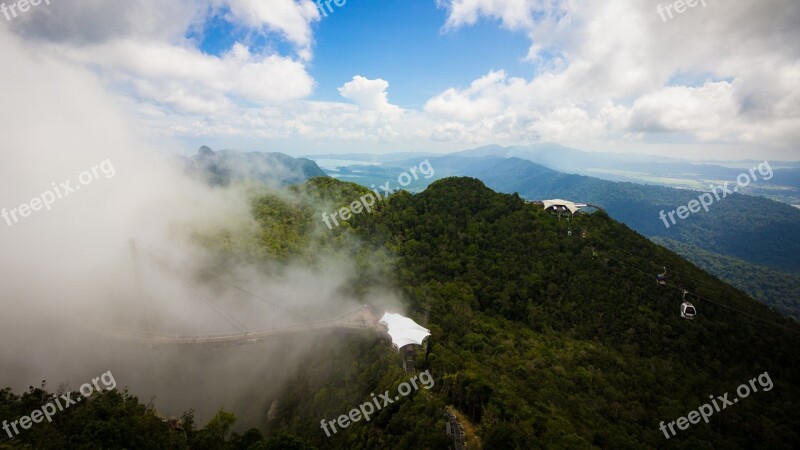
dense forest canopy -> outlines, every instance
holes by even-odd
[[[260,227],[253,236],[204,236],[209,247],[259,260],[312,259],[319,250],[346,252],[364,271],[350,294],[368,303],[371,283],[391,284],[407,301],[407,314],[431,330],[431,338],[417,356],[417,370],[429,370],[436,383],[430,391],[420,390],[382,410],[372,421],[355,423],[329,438],[320,428],[320,419],[334,417],[409,378],[400,365],[400,356],[370,332],[328,335],[317,342],[320,357],[303,363],[294,382],[275,399],[263,429],[232,433],[236,417],[223,411],[201,428],[188,411],[179,422],[161,421],[156,412],[158,399],[147,405],[123,391],[102,394],[14,439],[0,435],[0,448],[59,448],[66,441],[74,448],[218,448],[241,449],[304,448],[448,448],[453,441],[445,435],[445,407],[450,404],[474,425],[485,448],[795,448],[800,445],[799,364],[800,327],[673,253],[600,212],[566,221],[514,195],[496,193],[474,178],[450,178],[437,181],[417,195],[401,192],[380,203],[372,214],[360,214],[333,231],[325,228],[319,216],[324,208],[347,205],[369,190],[329,178],[316,178],[290,189],[291,196],[257,193],[252,208]],[[709,395],[721,395],[768,371],[775,389],[759,392],[666,440],[659,423],[673,421],[707,402]],[[656,285],[656,271],[642,261],[655,261],[676,271],[671,281],[722,306],[697,299],[698,317],[692,321],[679,318],[681,291]],[[48,396],[41,388],[19,395],[0,390],[0,419],[26,415]]]

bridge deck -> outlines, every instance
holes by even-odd
[[[148,345],[188,345],[221,344],[254,343],[274,337],[296,333],[317,330],[337,328],[342,329],[371,329],[380,330],[377,316],[367,307],[365,306],[331,320],[312,321],[278,328],[273,328],[241,333],[230,333],[198,336],[194,334],[190,336],[157,332],[146,333],[118,328],[106,328],[98,330],[103,334],[122,340]]]

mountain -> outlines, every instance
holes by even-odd
[[[537,143],[524,146],[509,146],[489,145],[454,153],[453,156],[483,157],[492,156],[507,158],[515,157],[527,160],[559,170],[570,171],[579,171],[594,167],[613,168],[628,168],[659,161],[677,163],[683,161],[677,158],[665,158],[654,155],[644,155],[623,153],[601,152],[589,152],[553,143]]]
[[[685,189],[704,190],[711,184],[721,184],[726,181],[734,182],[739,175],[766,161],[752,161],[708,162],[690,161],[654,155],[644,155],[628,153],[588,152],[551,143],[539,143],[531,145],[506,147],[495,145],[481,147],[451,154],[455,156],[517,158],[524,159],[562,172],[588,175],[612,181],[626,181],[641,184],[659,185]],[[800,205],[800,167],[798,162],[777,161],[767,162],[773,174],[769,180],[763,179],[748,186],[743,192],[776,200],[784,203]]]
[[[501,192],[518,192],[527,199],[564,198],[601,205],[616,219],[658,242],[673,242],[670,248],[698,263],[703,268],[792,317],[796,317],[800,302],[797,294],[800,244],[795,240],[786,238],[800,232],[800,212],[783,204],[762,198],[736,194],[721,199],[709,207],[709,212],[701,211],[667,228],[658,216],[661,210],[670,211],[698,197],[699,192],[656,186],[613,182],[585,176],[566,174],[517,158],[448,155],[429,159],[438,179],[450,176],[470,176],[483,180],[488,186]],[[378,166],[352,166],[341,169],[349,179],[366,186],[414,164],[414,159]],[[494,146],[476,150],[474,154],[491,154],[505,148]],[[414,189],[421,189],[434,180],[422,180]]]
[[[158,419],[152,402],[145,405],[122,390],[95,395],[10,441],[0,432],[0,448],[61,448],[66,441],[74,448],[309,449],[449,449],[454,443],[445,433],[446,410],[455,410],[465,429],[474,430],[486,449],[799,448],[800,415],[795,411],[800,398],[800,326],[601,212],[577,216],[571,225],[586,232],[567,237],[563,220],[514,194],[495,193],[474,177],[439,179],[419,194],[397,193],[339,227],[328,230],[319,218],[326,205],[346,205],[371,191],[363,187],[329,178],[315,178],[287,189],[291,195],[262,195],[252,200],[256,225],[207,243],[219,251],[258,262],[295,260],[308,264],[331,262],[318,255],[334,250],[357,266],[339,293],[360,304],[385,301],[376,289],[391,288],[399,300],[393,305],[432,332],[426,346],[416,352],[416,369],[432,376],[431,389],[410,389],[407,396],[390,398],[415,375],[402,370],[401,355],[371,330],[318,336],[283,391],[261,408],[265,429],[230,433],[237,417],[223,410],[201,429],[189,411],[178,422]],[[0,389],[0,417],[17,418],[36,410],[49,393],[33,387],[21,397]],[[699,313],[693,321],[681,319],[677,311],[683,294],[672,286],[658,287],[646,261],[662,262],[674,271],[671,280],[685,286]],[[338,421],[361,404],[378,402],[378,395],[386,396],[369,421],[361,420],[327,437],[319,421]],[[707,411],[706,421],[693,413]]]
[[[501,192],[516,192],[528,199],[563,198],[600,205],[613,217],[648,237],[662,237],[697,246],[705,250],[781,270],[800,274],[800,242],[789,237],[800,235],[800,211],[787,205],[767,199],[734,193],[713,202],[707,213],[703,210],[673,224],[667,219],[668,229],[660,215],[661,210],[667,213],[698,198],[701,192],[622,182],[615,182],[579,175],[564,174],[519,158],[458,158],[453,156],[429,159],[438,174],[456,173],[481,179],[491,188]]]
[[[318,154],[304,155],[301,157],[316,160],[332,160],[349,161],[372,162],[391,162],[404,161],[410,159],[423,159],[432,156],[440,156],[439,154],[428,152],[397,152],[393,153],[380,154],[370,153],[355,153],[333,154]]]
[[[795,349],[800,342],[800,327],[602,213],[577,217],[574,226],[587,230],[586,238],[566,236],[564,222],[515,195],[494,193],[477,179],[450,178],[436,181],[420,194],[398,193],[370,214],[360,214],[345,227],[330,231],[333,243],[353,233],[367,243],[366,255],[390,254],[385,276],[363,278],[364,287],[380,280],[392,282],[408,301],[408,313],[432,332],[427,348],[417,354],[417,370],[429,370],[437,383],[430,392],[422,391],[381,411],[371,422],[351,425],[345,432],[328,437],[319,430],[319,419],[335,417],[356,405],[411,377],[398,369],[399,355],[387,366],[386,345],[354,337],[346,342],[319,342],[320,357],[303,365],[291,390],[281,397],[268,426],[273,430],[295,434],[321,448],[448,448],[452,443],[441,441],[444,405],[451,405],[465,416],[487,448],[510,449],[557,448],[710,448],[797,447],[800,418],[793,409],[799,397],[800,361]],[[673,421],[709,401],[709,394],[734,396],[737,386],[763,374],[775,382],[774,388],[760,392],[667,440],[658,424]],[[682,292],[657,286],[642,260],[659,260],[687,278],[674,278],[688,289],[720,304],[695,299],[700,316],[691,322],[677,316]],[[340,181],[314,179],[302,186],[334,204],[348,204],[359,192],[347,192]],[[317,212],[309,212],[309,225],[319,221]],[[374,268],[377,255],[362,262]],[[275,226],[264,216],[261,222]],[[593,258],[592,247],[601,254]]]
[[[678,158],[646,154],[586,151],[553,143],[538,143],[522,146],[509,146],[489,145],[450,154],[456,156],[482,157],[491,156],[506,158],[517,157],[561,171],[576,173],[590,172],[594,169],[614,169],[619,172],[630,171],[645,172],[654,176],[676,177],[683,175],[691,175],[732,180],[740,173],[742,168],[747,169],[765,161],[759,160],[715,161],[690,161]],[[772,161],[771,164],[776,168],[782,168],[796,174],[800,165],[799,161]]]
[[[227,185],[234,181],[253,180],[269,185],[283,185],[299,183],[311,178],[327,175],[317,165],[314,161],[302,158],[294,158],[281,153],[243,152],[231,150],[214,151],[206,146],[202,146],[194,156],[187,158],[180,158],[187,172],[208,182],[213,185]]]
[[[524,146],[509,146],[489,145],[450,154],[447,156],[477,158],[488,157],[524,159],[560,172],[581,174],[611,181],[625,181],[640,184],[658,185],[683,189],[706,190],[710,184],[720,185],[726,181],[734,183],[738,176],[765,162],[748,160],[738,161],[691,161],[654,155],[605,152],[589,152],[552,143],[537,143]],[[742,189],[742,193],[769,198],[784,203],[800,207],[800,162],[767,161],[770,174]],[[422,157],[440,157],[445,155],[405,153],[378,154],[311,155],[309,158],[323,162],[330,175],[335,176],[347,165],[352,170],[361,170],[361,166],[356,167],[359,162],[391,168]]]

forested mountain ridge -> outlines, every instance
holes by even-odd
[[[270,186],[278,186],[299,183],[314,177],[325,176],[324,172],[313,161],[302,158],[294,158],[282,153],[246,152],[231,150],[214,151],[206,146],[202,146],[194,156],[179,158],[186,172],[192,176],[205,181],[210,184],[223,186],[246,180],[257,181]]]
[[[538,143],[529,145],[504,147],[495,144],[450,154],[455,156],[476,157],[520,158],[565,173],[586,175],[604,180],[632,182],[638,184],[658,185],[681,189],[704,190],[710,185],[734,180],[743,172],[762,163],[767,163],[774,175],[748,186],[744,194],[768,198],[791,205],[800,205],[800,167],[800,162],[775,160],[703,161],[694,161],[659,155],[630,153],[588,152],[551,143]]]
[[[661,210],[668,212],[697,198],[699,192],[656,186],[610,181],[579,175],[565,174],[522,159],[490,157],[467,157],[451,155],[430,159],[439,176],[474,176],[500,192],[517,193],[528,199],[562,198],[601,205],[615,218],[653,239],[667,239],[682,245],[676,249],[696,248],[706,253],[708,257],[694,260],[700,265],[728,282],[733,283],[770,305],[782,305],[780,310],[786,312],[800,309],[800,300],[796,294],[796,276],[800,262],[800,242],[789,237],[800,233],[800,210],[765,198],[736,194],[723,198],[711,205],[708,213],[701,211],[667,229],[659,216]],[[753,264],[760,276],[736,276]],[[720,265],[722,261],[741,262],[723,269]],[[697,256],[692,253],[681,254],[686,257]]]
[[[714,201],[708,212],[702,211],[667,227],[659,217],[660,211],[672,211],[698,197],[699,192],[665,187],[610,181],[579,175],[565,174],[518,158],[469,158],[465,161],[453,157],[431,158],[431,162],[439,173],[455,174],[479,178],[489,187],[500,192],[516,192],[528,199],[562,198],[601,205],[615,218],[648,237],[664,237],[683,243],[695,245],[706,250],[787,271],[800,272],[800,242],[790,237],[800,235],[800,210],[772,200],[735,193]]]
[[[766,198],[732,193],[713,201],[707,213],[703,210],[673,224],[668,221],[668,228],[660,217],[661,211],[668,213],[697,199],[701,192],[646,184],[611,181],[586,176],[559,172],[524,159],[492,156],[464,156],[454,155],[427,158],[436,170],[436,177],[463,176],[478,178],[498,192],[517,193],[530,200],[560,198],[597,204],[604,208],[615,218],[648,237],[663,237],[719,254],[784,271],[800,274],[800,242],[789,237],[800,235],[800,210]],[[358,166],[359,177],[352,180],[366,186],[373,182],[376,175],[401,171],[404,166],[414,164],[414,159],[389,164],[385,167]],[[762,181],[750,183],[755,186]],[[731,189],[736,184],[732,179]]]
[[[422,404],[436,404],[436,398],[455,405],[477,423],[486,448],[712,448],[710,444],[735,448],[765,445],[786,449],[800,441],[795,430],[799,420],[788,398],[798,398],[798,327],[767,308],[602,213],[579,217],[573,225],[587,234],[567,237],[564,223],[514,195],[495,194],[477,180],[460,178],[436,181],[419,195],[398,194],[371,215],[361,215],[348,226],[378,249],[388,247],[396,256],[397,288],[406,293],[413,317],[432,330],[428,356],[420,352],[420,370],[429,369],[437,381],[436,397]],[[379,384],[343,387],[344,379],[329,379],[312,383],[280,401],[293,412],[276,418],[275,429],[287,430],[331,448],[432,448],[433,439],[420,446],[404,428],[430,438],[443,421],[409,415],[410,404],[385,419],[391,433],[376,425],[351,427],[345,435],[327,438],[312,427],[311,418],[335,414],[339,405],[367,397]],[[721,394],[768,370],[782,394],[763,392],[710,425],[697,426],[667,441],[658,429],[660,420],[673,420],[704,403],[711,392]],[[613,259],[635,266],[640,264],[618,248],[642,258],[657,260],[694,279],[678,280],[693,292],[775,324],[768,325],[726,308],[702,301],[696,302],[701,315],[694,321],[679,319],[680,291],[656,287],[655,279]],[[363,368],[349,373],[376,382],[385,371],[345,351],[333,351],[326,365]],[[319,410],[319,392],[324,392],[324,404],[338,406]],[[299,420],[297,411],[317,412]],[[601,254],[593,259],[592,246]],[[346,205],[347,197],[334,200]]]
[[[298,371],[296,381],[272,402],[264,440],[258,431],[229,435],[232,417],[222,414],[200,431],[184,423],[185,434],[150,418],[130,399],[87,410],[80,423],[73,420],[46,424],[26,441],[0,441],[0,445],[52,448],[79,435],[87,447],[115,448],[114,427],[136,422],[141,448],[275,449],[279,439],[301,448],[350,448],[445,449],[453,442],[444,435],[444,405],[453,405],[475,424],[486,449],[577,448],[797,448],[800,444],[800,417],[795,410],[800,398],[799,326],[601,212],[577,216],[571,224],[576,233],[568,237],[566,223],[516,195],[495,193],[475,178],[450,178],[436,181],[418,195],[401,192],[331,231],[319,219],[324,208],[348,205],[369,190],[329,178],[315,178],[289,190],[299,202],[289,202],[286,196],[263,194],[253,199],[253,212],[259,226],[252,236],[208,242],[218,250],[255,259],[309,259],[321,249],[345,250],[360,269],[349,293],[360,302],[371,303],[373,285],[391,285],[406,300],[406,313],[432,331],[426,348],[417,353],[417,370],[429,370],[436,383],[431,391],[419,390],[381,411],[369,422],[362,421],[328,438],[320,428],[320,419],[332,419],[410,378],[400,367],[400,356],[381,340],[367,332],[338,337],[320,336],[315,359],[306,361]],[[775,388],[758,392],[667,440],[659,429],[660,421],[671,422],[704,404],[767,371]],[[643,260],[659,262],[686,276],[670,278],[695,293],[725,306],[694,299],[699,315],[693,322],[679,318],[680,292],[671,287],[659,287]],[[5,418],[28,413],[39,392],[22,401],[0,393],[0,410]],[[85,434],[77,424],[89,423],[96,432]]]

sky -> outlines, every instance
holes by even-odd
[[[98,1],[81,10],[56,8],[55,0],[49,5],[58,15],[51,18],[44,2],[17,20],[54,20],[41,25],[20,22],[0,27],[0,52],[2,56],[0,116],[0,187],[0,385],[21,393],[47,379],[48,391],[73,390],[109,370],[122,388],[127,387],[142,400],[156,398],[159,413],[174,417],[194,407],[199,421],[205,421],[221,408],[235,413],[245,429],[263,424],[263,413],[279,390],[296,378],[298,365],[314,358],[316,334],[261,345],[233,346],[225,350],[143,346],[110,338],[109,334],[152,331],[176,335],[204,335],[296,325],[300,316],[325,320],[365,304],[402,313],[402,297],[382,281],[359,290],[364,297],[351,294],[363,271],[354,267],[360,244],[353,239],[335,250],[308,248],[310,258],[279,258],[269,262],[251,252],[254,243],[268,232],[254,219],[253,199],[265,192],[245,186],[213,187],[188,175],[177,159],[164,157],[186,148],[185,136],[170,129],[185,120],[187,108],[213,109],[216,102],[234,109],[234,99],[247,98],[250,105],[295,93],[261,88],[262,73],[304,74],[304,65],[289,58],[255,59],[239,54],[217,59],[167,44],[158,37],[191,29],[191,19],[170,29],[173,19],[187,14],[177,2],[162,2],[166,10],[109,12],[109,0]],[[221,256],[212,243],[220,237],[241,257]],[[269,191],[287,201],[298,200],[282,191]],[[331,211],[336,206],[325,203],[310,208]],[[320,233],[328,232],[322,220],[317,221]]]
[[[513,145],[552,142],[589,151],[631,152],[708,159],[800,159],[800,26],[800,3],[795,0],[699,0],[679,13],[673,2],[644,0],[587,1],[577,0],[351,0],[314,3],[310,0],[73,0],[68,2],[54,1],[24,10],[0,11],[0,35],[31,57],[77,67],[91,83],[102,86],[138,135],[155,143],[166,153],[189,154],[202,145],[251,151],[280,151],[291,155],[350,152],[453,151],[492,144]]]

